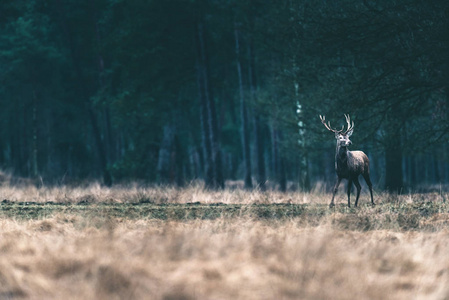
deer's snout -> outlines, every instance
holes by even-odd
[[[340,146],[343,147],[347,147],[351,145],[353,143],[349,140],[343,140],[340,142]]]

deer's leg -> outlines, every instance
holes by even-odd
[[[347,191],[348,203],[348,207],[350,207],[350,195],[352,187],[352,180],[350,179],[348,179]]]
[[[363,174],[363,176],[369,188],[371,199],[371,203],[374,207],[375,204],[373,200],[373,196],[372,185],[370,178],[369,173],[365,173],[367,174]]]
[[[339,177],[337,177],[337,180],[333,190],[333,194],[331,202],[329,206],[331,208],[335,206],[334,202],[334,198],[337,192],[339,184],[340,184],[341,180],[341,178]]]
[[[357,190],[356,200],[355,203],[355,207],[357,207],[360,194],[361,190],[361,186],[359,182],[358,177],[355,177],[353,181],[354,181],[354,185],[356,186]]]

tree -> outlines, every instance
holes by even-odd
[[[354,144],[368,154],[372,163],[373,181],[393,192],[437,182],[449,182],[449,162],[447,137],[449,133],[448,50],[448,4],[441,1],[409,1],[399,0],[355,3],[349,0],[327,1],[291,1],[275,3],[257,0],[231,1],[128,1],[20,0],[0,3],[0,102],[2,106],[0,113],[0,166],[20,176],[41,178],[44,183],[84,179],[97,179],[108,185],[114,182],[134,180],[182,185],[184,180],[203,179],[207,188],[223,188],[226,179],[242,180],[250,187],[253,173],[259,188],[269,187],[310,189],[313,185],[333,177],[334,142],[323,129],[318,117],[319,113],[336,123],[347,112],[355,122]]]
[[[250,189],[252,188],[251,162],[250,147],[248,119],[248,114],[246,102],[244,95],[242,75],[242,71],[240,53],[240,41],[238,24],[236,22],[234,25],[235,37],[236,59],[237,70],[239,85],[240,110],[241,118],[241,134],[242,148],[244,168],[244,180],[245,188]]]

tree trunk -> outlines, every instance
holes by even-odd
[[[264,136],[262,132],[262,123],[259,116],[255,115],[254,120],[255,128],[254,126],[255,136],[255,143],[256,151],[257,159],[256,157],[257,165],[257,185],[262,191],[266,190],[266,180],[267,182],[264,154]]]
[[[101,167],[103,175],[103,181],[106,186],[112,186],[112,176],[108,168],[109,161],[111,154],[110,142],[112,138],[111,136],[111,132],[109,129],[110,124],[108,108],[106,108],[106,126],[105,139],[102,139],[101,134],[101,129],[96,119],[96,114],[93,106],[90,103],[89,106],[91,117],[91,121],[94,127],[96,144],[97,144],[98,153],[101,157],[100,156]],[[104,60],[102,55],[99,51],[97,52],[98,80],[100,90],[104,85],[103,77],[104,75]],[[91,2],[92,18],[95,32],[95,36],[97,44],[97,50],[100,49],[101,41],[100,33],[98,25],[94,3]]]
[[[264,153],[264,136],[262,132],[262,123],[259,115],[253,108],[252,112],[254,117],[254,126],[255,148],[257,171],[257,187],[263,191],[266,189],[266,175]],[[252,36],[250,36],[248,48],[249,64],[249,68],[248,72],[249,76],[249,82],[251,98],[252,106],[254,107],[257,101],[256,97],[257,81],[255,66],[255,58],[253,40]]]
[[[299,181],[302,191],[308,192],[311,190],[311,186],[309,170],[309,159],[307,154],[305,150],[302,159],[300,159],[299,165],[300,171],[299,169],[300,176]]]
[[[201,40],[200,35],[203,34],[198,31],[202,30],[198,26],[197,43],[197,53],[198,57],[197,68],[197,79],[198,91],[200,102],[200,110],[202,145],[203,151],[204,171],[205,188],[213,188],[214,184],[213,173],[213,169],[212,154],[210,136],[210,128],[208,122],[208,115],[207,102],[204,93],[204,78],[203,80],[205,69],[204,71],[204,66],[200,61],[201,50],[200,41]]]
[[[277,176],[279,169],[278,164],[279,166],[278,159],[278,143],[277,130],[272,125],[271,130],[271,155],[272,153],[271,160],[271,178],[275,180],[276,181],[277,180]]]
[[[13,163],[13,167],[16,173],[17,174],[22,175],[24,162],[23,164],[22,149],[22,124],[26,119],[19,115],[20,106],[18,102],[15,102],[13,108],[14,106],[13,116],[10,117],[10,127],[15,129],[10,132],[11,157]]]
[[[172,151],[174,158],[173,157],[174,165],[174,179],[177,186],[180,187],[184,186],[185,180],[185,162],[183,153],[183,148],[179,137],[178,134],[175,134],[174,141],[174,150]]]
[[[157,179],[158,183],[166,184],[171,182],[171,163],[172,165],[171,157],[173,149],[174,137],[175,132],[174,131],[174,127],[170,125],[166,125],[163,129],[163,137],[159,151],[158,161],[157,168]]]
[[[287,187],[286,168],[286,160],[283,156],[279,148],[280,141],[282,137],[278,129],[275,128],[275,126],[272,126],[272,166],[273,172],[272,170],[273,177],[279,186],[279,190],[285,192]]]
[[[204,36],[204,26],[202,22],[198,22],[197,27],[196,41],[198,68],[198,84],[201,103],[201,111],[203,138],[203,142],[205,150],[206,169],[205,176],[205,184],[206,188],[224,188],[224,182],[222,166],[222,160],[218,134],[218,124],[213,95],[211,90],[209,65]]]
[[[279,169],[278,174],[279,190],[282,192],[286,192],[287,188],[286,166],[286,159],[281,156],[279,159]]]
[[[29,120],[29,116],[25,107],[24,105],[22,108],[23,124],[22,122],[23,127],[21,128],[22,132],[22,137],[20,140],[21,142],[19,150],[21,154],[22,158],[21,160],[22,162],[22,171],[21,169],[22,176],[26,177],[30,176],[30,157],[29,148],[30,150],[29,143],[29,128],[30,124],[27,121]]]
[[[417,160],[416,156],[411,156],[410,163],[410,184],[411,188],[416,187],[417,182],[416,165]]]
[[[112,177],[108,169],[107,165],[107,161],[106,152],[103,141],[102,142],[101,136],[100,129],[98,125],[97,117],[94,110],[89,100],[87,104],[88,108],[88,112],[90,121],[92,126],[95,143],[98,155],[100,166],[102,172],[103,182],[106,186],[112,186]]]
[[[104,124],[105,132],[105,140],[107,155],[107,161],[110,162],[114,162],[117,158],[117,153],[114,141],[111,120],[110,111],[109,107],[105,107],[103,111],[104,111],[104,120],[105,126]]]
[[[202,172],[203,168],[202,168],[200,156],[198,147],[196,145],[190,144],[189,143],[188,149],[188,153],[187,153],[189,161],[189,169],[188,167],[189,173],[189,180],[201,178],[202,176]],[[189,140],[193,140],[193,136],[190,132],[189,135]]]
[[[400,135],[401,134],[397,133],[389,138],[385,151],[386,176],[385,181],[385,186],[387,190],[391,193],[397,193],[399,194],[403,192],[403,182],[402,159],[402,150],[400,140]]]
[[[235,40],[236,58],[239,87],[240,108],[241,122],[241,136],[242,148],[244,167],[244,185],[246,189],[252,189],[251,163],[250,143],[249,139],[248,124],[247,108],[244,96],[242,74],[240,57],[239,40],[239,32],[237,23],[235,23]]]
[[[32,141],[32,177],[36,179],[39,177],[38,164],[38,132],[37,111],[37,96],[36,91],[33,91],[33,95],[32,118],[32,128],[33,132]]]

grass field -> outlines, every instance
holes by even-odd
[[[327,207],[331,195],[318,191],[311,193],[291,192],[287,193],[234,190],[207,192],[195,185],[184,189],[133,186],[109,188],[93,185],[80,188],[63,187],[38,189],[28,186],[16,187],[0,186],[0,299],[445,299],[449,298],[449,206],[444,193],[414,194],[395,197],[384,194],[375,194],[376,207],[370,207],[367,194],[362,194],[359,208],[346,208],[346,193],[340,192],[335,210]]]

